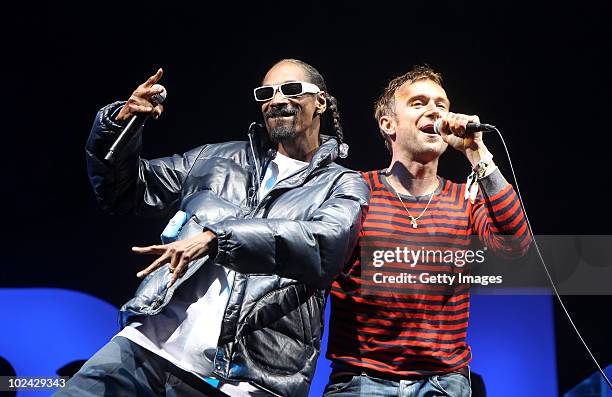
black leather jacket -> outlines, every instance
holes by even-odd
[[[134,297],[121,308],[120,321],[124,327],[133,316],[157,314],[170,300],[175,290],[191,277],[195,277],[202,264],[224,266],[237,272],[223,320],[214,363],[214,374],[233,381],[248,381],[273,393],[284,396],[306,396],[313,376],[322,338],[325,291],[351,255],[369,199],[369,189],[359,174],[333,163],[338,151],[337,140],[322,136],[323,142],[307,167],[280,182],[259,201],[256,194],[259,183],[255,163],[261,174],[273,151],[267,147],[265,136],[250,131],[249,141],[204,145],[181,155],[147,161],[140,158],[141,137],[133,139],[126,151],[111,166],[102,159],[122,126],[114,122],[111,115],[123,103],[119,102],[107,106],[98,113],[86,146],[88,173],[97,199],[104,209],[114,213],[160,214],[170,216],[179,209],[192,215],[180,232],[179,240],[208,229],[218,236],[218,255],[214,258],[204,257],[191,263],[185,275],[170,289],[165,288],[171,274],[162,266],[143,280]]]

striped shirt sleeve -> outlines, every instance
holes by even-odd
[[[472,228],[472,233],[478,236],[482,244],[493,250],[496,254],[504,258],[516,258],[524,255],[527,251],[531,242],[531,236],[528,229],[527,222],[518,197],[513,187],[506,180],[498,169],[488,176],[483,178],[479,182],[481,192],[471,209],[470,216]]]

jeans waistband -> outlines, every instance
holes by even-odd
[[[470,371],[468,365],[452,371],[440,373],[433,373],[425,375],[400,375],[361,368],[338,362],[332,362],[332,372],[330,375],[330,381],[335,382],[333,383],[347,381],[354,376],[367,375],[365,376],[376,378],[393,381],[398,383],[403,380],[422,380],[432,376],[440,375],[444,375],[452,373],[458,373],[470,380]]]

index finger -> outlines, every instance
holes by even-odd
[[[158,82],[161,78],[163,74],[163,69],[160,67],[154,75],[150,76],[147,80],[143,85],[145,87],[150,87]]]
[[[468,119],[471,122],[480,123],[480,121],[479,116],[475,115],[470,115],[469,114]]]
[[[136,253],[143,254],[158,254],[165,253],[166,249],[167,249],[166,246],[162,245],[151,245],[153,246],[141,247],[135,247],[137,246],[132,247],[132,251]]]
[[[447,135],[452,134],[452,133],[448,131],[449,125],[449,123],[445,116],[437,120],[436,122],[438,129],[438,133],[441,135]]]

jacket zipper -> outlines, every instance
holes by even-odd
[[[316,169],[318,168],[322,160],[321,159],[317,159],[316,163],[312,164],[305,168],[299,170],[289,175],[277,183],[272,189],[267,192],[261,200],[257,200],[256,205],[251,207],[251,211],[247,214],[247,218],[253,218],[260,209],[261,205],[270,194],[275,191],[282,189],[294,188],[302,184],[305,179]],[[302,172],[306,172],[306,174],[302,177],[295,183],[291,185],[285,186],[279,186],[282,182],[287,180]],[[264,175],[262,174],[259,181],[257,188],[256,196],[258,196],[259,190],[260,185],[263,180]],[[265,170],[268,165],[266,161],[266,167],[262,168]]]

